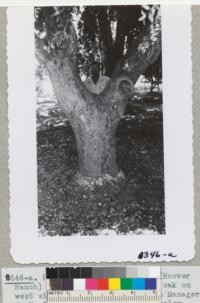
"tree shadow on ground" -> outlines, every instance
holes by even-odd
[[[156,109],[148,111],[139,109],[130,105],[120,123],[116,135],[117,163],[121,170],[125,173],[126,181],[120,185],[107,183],[102,186],[95,186],[90,190],[86,190],[77,185],[74,179],[78,165],[78,158],[75,139],[71,127],[67,122],[65,126],[60,126],[56,127],[52,126],[37,132],[38,154],[38,200],[39,224],[40,234],[52,236],[56,235],[65,236],[69,236],[74,234],[85,235],[109,234],[110,230],[116,234],[139,233],[146,229],[159,234],[165,233],[164,188],[163,140],[163,132],[162,113]]]

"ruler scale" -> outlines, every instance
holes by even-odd
[[[1,272],[2,281],[3,299],[2,303],[20,302],[27,303],[86,303],[155,303],[180,301],[187,302],[199,303],[200,291],[199,279],[200,273],[200,267],[167,267],[159,268],[156,266],[144,268],[138,267],[127,268],[121,273],[112,271],[108,268],[101,268],[99,273],[97,268],[90,270],[82,270],[79,279],[82,279],[81,283],[74,283],[74,286],[84,286],[84,276],[87,280],[87,276],[94,279],[104,277],[109,280],[109,276],[114,276],[120,279],[141,279],[156,279],[156,290],[126,290],[122,289],[118,290],[92,290],[82,289],[64,290],[52,289],[51,286],[55,287],[59,286],[58,282],[51,285],[50,280],[69,277],[68,272],[68,268],[61,269],[60,272],[55,269],[48,269],[47,272],[45,267],[31,267],[9,268],[3,268]],[[70,270],[70,277],[77,276],[78,271],[74,270]],[[121,286],[130,286],[122,280]],[[138,285],[133,283],[133,286],[140,286]],[[70,284],[65,285],[70,287]],[[171,289],[175,287],[174,291]],[[109,285],[109,283],[104,285]]]
[[[48,291],[48,303],[75,302],[90,302],[107,303],[122,302],[126,303],[133,302],[151,303],[156,302],[160,302],[161,295],[159,290],[156,291],[115,291],[111,292],[107,291],[93,291],[89,292],[77,291]]]
[[[161,303],[160,284],[160,268],[146,267],[86,267],[66,268],[59,267],[55,268],[46,268],[47,290],[47,303],[102,303],[135,303]]]

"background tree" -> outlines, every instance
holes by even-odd
[[[157,86],[159,86],[162,82],[162,63],[161,65],[162,58],[161,54],[160,54],[155,62],[147,67],[147,68],[144,72],[144,76],[149,83],[150,83],[151,87],[151,91]]]
[[[126,53],[132,42],[138,35],[144,24],[139,19],[141,15],[141,6],[94,6],[96,7],[87,6],[81,15],[79,24],[80,36],[79,40],[80,44],[84,46],[84,57],[82,57],[81,66],[85,68],[86,72],[88,72],[88,63],[92,60],[99,60],[102,65],[102,71],[106,76],[111,76],[114,70],[115,65],[122,57],[124,53]]]
[[[108,76],[111,76],[117,63],[128,51],[134,39],[136,39],[144,26],[143,20],[145,22],[150,8],[153,14],[155,9],[153,6],[143,6],[143,7],[135,5],[136,6],[86,6],[80,15],[80,19],[78,25],[78,45],[80,46],[79,67],[87,76],[89,72],[90,61],[96,60],[101,62],[102,73]],[[145,74],[150,82],[150,76],[154,75],[157,76],[161,67],[161,61],[159,60],[156,65],[152,64],[147,75]]]
[[[36,49],[36,57],[45,67],[50,77],[56,98],[63,108],[72,127],[76,138],[79,160],[79,173],[84,176],[96,178],[108,174],[116,176],[118,172],[115,151],[115,134],[117,126],[124,112],[130,96],[134,90],[134,85],[138,79],[157,59],[161,51],[161,19],[159,6],[115,6],[103,7],[44,7],[35,9]],[[99,58],[102,63],[103,72],[112,78],[101,94],[96,95],[87,90],[81,79],[81,74],[87,74],[89,63],[93,59]]]

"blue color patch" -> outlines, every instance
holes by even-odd
[[[133,278],[132,281],[132,289],[135,290],[144,290],[145,288],[145,279],[143,278]]]
[[[146,278],[145,281],[145,289],[148,290],[156,290],[157,288],[157,279],[155,278]]]

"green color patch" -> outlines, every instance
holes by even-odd
[[[124,290],[131,290],[132,288],[132,279],[130,278],[122,278],[121,281],[121,289]]]

